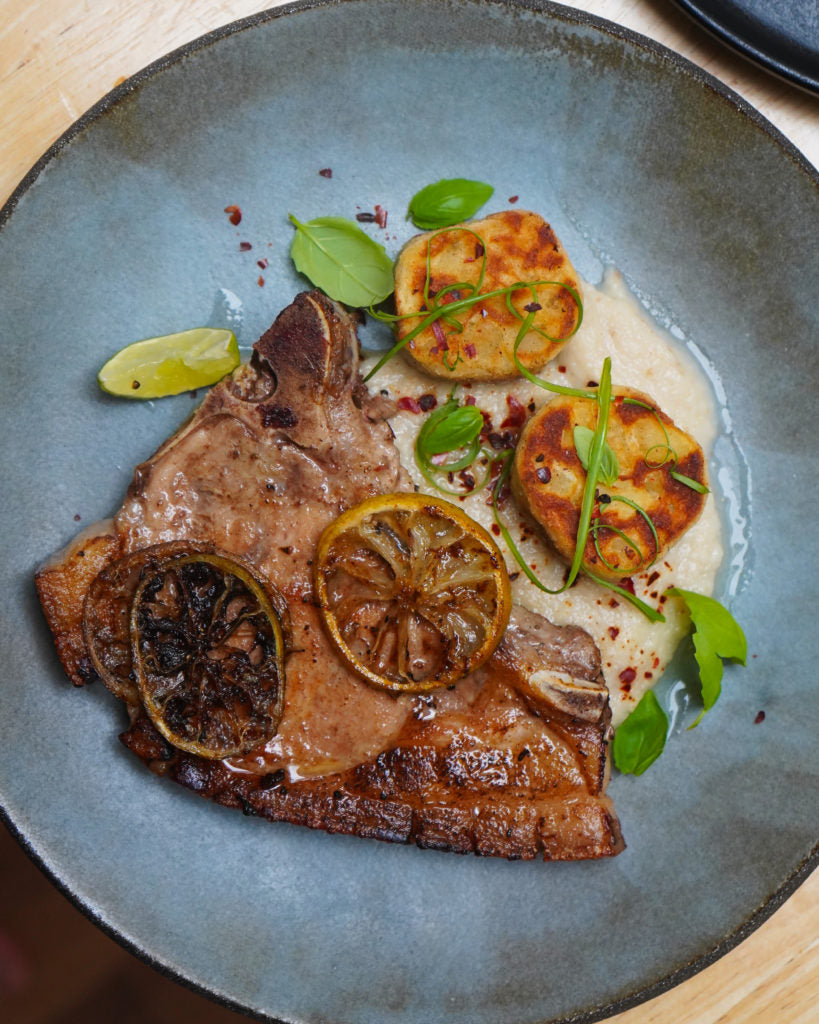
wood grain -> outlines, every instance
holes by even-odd
[[[5,200],[35,161],[78,116],[117,84],[163,54],[221,25],[277,4],[239,0],[0,0],[0,200]],[[240,1018],[175,985],[136,961],[72,909],[16,848],[10,836],[0,836],[0,865],[4,890],[0,934],[0,999],[7,1024],[58,1024],[124,1021],[221,1023]],[[819,875],[818,871],[763,925],[736,948],[701,973],[652,1000],[609,1019],[609,1024],[816,1024],[819,1019]],[[780,81],[722,47],[665,0],[578,0],[575,6],[630,27],[674,49],[718,77],[761,111],[815,166],[819,166],[819,99]]]

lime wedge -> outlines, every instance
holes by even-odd
[[[97,379],[102,390],[110,394],[130,398],[149,399],[170,396],[216,383],[239,364],[240,359],[237,342],[233,332],[226,329],[202,327],[136,342],[118,351],[99,371]]]

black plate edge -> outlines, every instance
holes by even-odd
[[[671,0],[687,15],[719,41],[728,46],[741,56],[788,83],[812,94],[819,94],[819,73],[815,77],[770,54],[756,45],[751,39],[736,33],[713,13],[703,9],[703,5],[692,0]]]
[[[337,7],[347,3],[362,3],[368,0],[297,0],[247,16],[219,27],[169,52],[135,73],[96,102],[57,138],[26,174],[0,210],[0,231],[11,217],[24,193],[32,186],[41,173],[75,137],[109,111],[120,100],[160,72],[222,39],[285,15],[326,7]],[[787,137],[745,99],[699,65],[646,36],[598,16],[549,0],[451,0],[450,6],[507,7],[547,14],[565,22],[590,27],[650,52],[710,89],[748,118],[776,143],[819,190],[819,172]],[[738,928],[719,942],[711,951],[693,959],[652,984],[602,1005],[582,1010],[567,1017],[544,1020],[539,1024],[595,1024],[658,996],[702,971],[741,943],[775,913],[819,865],[819,842],[775,891]],[[153,957],[151,953],[117,931],[51,870],[11,817],[4,804],[0,803],[0,820],[36,866],[75,908],[129,953],[164,976],[230,1010],[266,1024],[302,1024],[294,1019],[287,1021],[251,1009],[195,981]]]

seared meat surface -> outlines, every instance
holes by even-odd
[[[129,705],[132,722],[122,741],[153,769],[214,800],[274,820],[448,850],[520,858],[575,859],[613,855],[623,847],[619,826],[607,795],[609,709],[596,646],[582,630],[556,627],[522,609],[516,610],[501,646],[483,669],[452,687],[421,696],[389,694],[369,686],[339,661],[323,631],[313,595],[311,560],[319,535],[342,510],[373,494],[411,489],[398,460],[382,401],[363,387],[357,369],[357,340],[352,319],[322,294],[300,294],[257,343],[251,363],[212,389],[192,419],[137,470],[114,524],[80,543],[94,554],[95,572],[116,557],[162,542],[184,539],[213,545],[255,566],[287,598],[292,628],[284,714],[276,736],[241,759],[215,761],[179,751],[162,739],[138,703]],[[76,546],[37,575],[38,590],[64,666],[75,684],[88,680],[81,628],[81,604],[93,576]]]

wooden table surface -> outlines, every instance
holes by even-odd
[[[248,0],[0,0],[0,202],[4,201],[37,158],[81,114],[120,81],[163,54],[212,29],[277,3]],[[7,1024],[61,1024],[117,1021],[196,1021],[203,1024],[237,1021],[241,1018],[160,977],[107,939],[66,903],[4,835],[0,837],[1,900],[0,907],[0,1001]],[[707,969],[655,999],[609,1019],[609,1024],[815,1024],[819,1021],[819,872],[815,872],[770,919],[736,948]],[[711,38],[667,0],[576,0],[575,6],[630,27],[678,51],[722,80],[756,107],[819,168],[819,97],[803,93],[738,57]],[[41,921],[52,922],[46,942]]]

